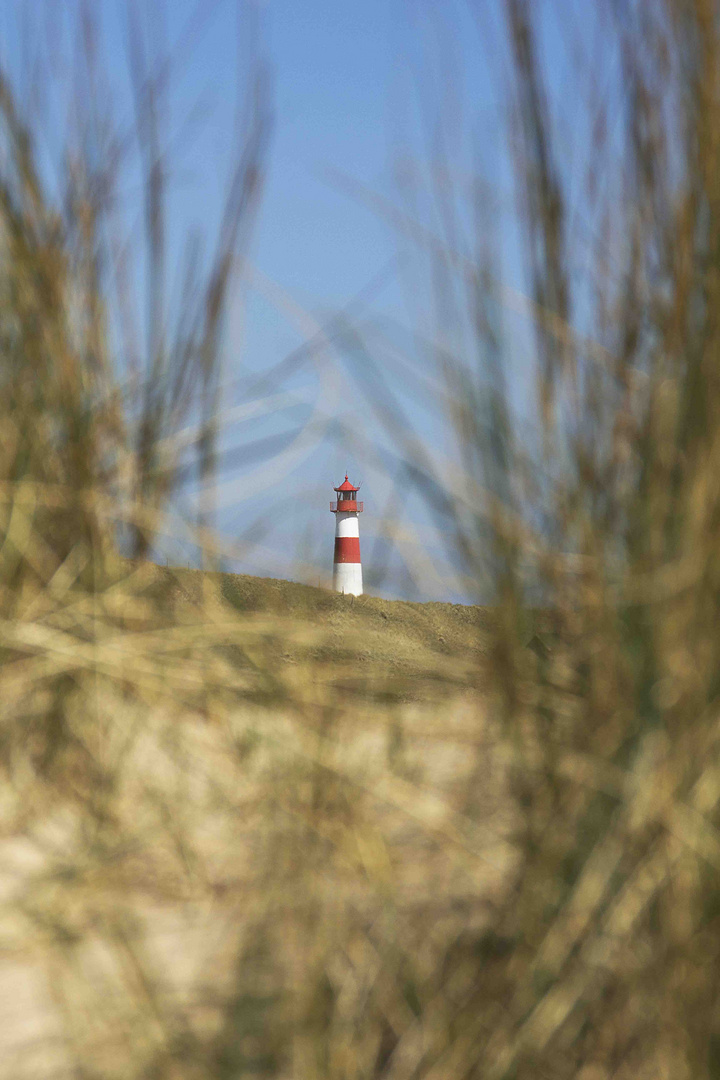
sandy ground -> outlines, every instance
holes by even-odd
[[[238,979],[238,958],[247,950],[269,893],[292,905],[294,887],[302,897],[318,894],[337,933],[363,952],[352,925],[367,926],[376,918],[377,896],[390,889],[404,945],[415,955],[419,969],[433,970],[438,942],[470,927],[480,931],[489,918],[489,906],[508,887],[514,863],[503,771],[493,760],[493,738],[478,726],[478,701],[468,696],[442,708],[411,704],[392,722],[406,733],[391,769],[387,766],[388,728],[382,714],[357,714],[354,735],[324,743],[287,718],[263,718],[267,758],[260,771],[277,755],[279,774],[272,806],[267,801],[267,785],[256,778],[239,791],[237,769],[228,760],[228,733],[198,726],[188,749],[195,785],[175,807],[189,845],[204,861],[199,875],[205,886],[172,901],[158,884],[172,861],[159,844],[149,886],[133,890],[111,882],[70,899],[70,888],[56,882],[48,893],[48,867],[64,849],[68,859],[77,847],[81,821],[59,823],[39,845],[36,839],[6,839],[0,847],[0,1080],[57,1080],[72,1075],[75,1060],[93,1058],[99,1076],[139,1076],[143,1057],[181,1030],[191,1030],[198,1039],[212,1039],[227,1020],[227,1005]],[[297,802],[292,785],[297,763],[334,770],[363,803],[363,828],[343,828],[330,813],[324,820],[331,859],[309,871],[300,850],[284,856],[284,846],[302,845],[302,828],[278,844],[268,841],[269,818],[278,824]],[[150,743],[136,750],[154,783],[174,791],[178,776]],[[352,1008],[358,976],[342,947],[330,965]],[[52,926],[37,930],[38,911],[78,926],[77,942],[58,946]],[[128,1033],[138,1025],[143,1030],[136,1059],[118,1067],[127,1051]],[[132,931],[123,944],[109,930],[119,914]],[[298,939],[296,963],[302,976],[305,943]],[[122,812],[142,819],[130,802]],[[473,793],[471,814],[467,812],[469,791]]]

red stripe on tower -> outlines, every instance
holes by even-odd
[[[361,559],[360,552],[359,537],[343,536],[335,537],[334,563],[360,563]]]

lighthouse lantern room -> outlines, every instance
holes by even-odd
[[[339,592],[355,596],[361,595],[363,591],[359,538],[359,513],[363,512],[363,502],[357,502],[357,493],[359,489],[350,483],[346,473],[344,482],[338,487],[334,488],[337,494],[337,500],[330,503],[330,509],[336,516],[333,576],[333,588]]]

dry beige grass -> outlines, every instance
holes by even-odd
[[[234,1076],[243,1071],[302,1076],[376,1068],[392,1031],[404,1031],[404,1054],[419,1054],[416,993],[432,979],[451,944],[469,934],[480,940],[491,926],[493,907],[513,876],[512,819],[503,789],[505,773],[475,685],[475,648],[487,642],[473,609],[348,600],[284,583],[222,577],[201,595],[197,574],[148,566],[138,566],[94,599],[92,671],[81,664],[69,708],[66,756],[40,791],[32,774],[16,773],[6,792],[2,926],[1,1076],[62,1076],[81,1068],[102,1075]],[[34,626],[55,630],[29,646],[20,698],[26,717],[42,709],[43,669],[83,619],[70,598]],[[443,701],[412,688],[420,670],[440,685],[447,664]],[[440,629],[466,646],[452,655],[437,639]],[[166,600],[165,626],[148,600],[160,589]],[[263,612],[263,595],[280,594],[274,613]],[[238,593],[258,612],[237,614]]]
[[[261,1076],[303,1080],[713,1080],[720,1075],[720,361],[717,313],[720,308],[720,20],[711,0],[612,3],[606,30],[621,76],[613,97],[599,97],[586,69],[577,73],[592,146],[584,197],[599,234],[577,241],[532,9],[524,0],[503,3],[515,128],[514,152],[538,366],[537,445],[512,417],[497,312],[503,301],[483,207],[456,207],[450,168],[433,168],[432,185],[446,235],[394,214],[431,262],[439,358],[448,425],[464,468],[449,476],[410,425],[357,332],[351,339],[407,471],[442,525],[452,558],[470,582],[491,581],[493,610],[346,600],[300,586],[159,569],[148,560],[182,476],[175,449],[182,440],[201,478],[200,522],[186,527],[210,566],[221,545],[210,527],[217,437],[218,354],[233,268],[243,254],[261,184],[268,106],[259,72],[215,257],[205,277],[191,276],[177,324],[165,307],[165,193],[158,106],[164,83],[138,67],[138,133],[144,176],[148,326],[134,383],[114,353],[136,358],[111,297],[123,296],[118,249],[108,245],[118,150],[89,93],[77,105],[99,144],[72,155],[62,199],[48,198],[34,163],[32,131],[11,85],[0,77],[0,770],[0,1076],[221,1080]],[[590,267],[579,296],[575,267]]]

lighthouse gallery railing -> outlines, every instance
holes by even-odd
[[[363,510],[364,503],[350,500],[341,500],[337,502],[330,502],[330,510],[333,512],[339,511],[362,512]]]

